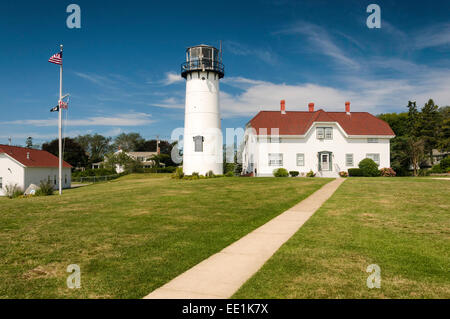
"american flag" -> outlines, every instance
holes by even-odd
[[[62,65],[62,52],[59,52],[50,57],[50,60],[49,58],[48,62],[60,65]]]
[[[68,107],[68,103],[63,101],[60,101],[60,108],[63,109],[67,109]]]

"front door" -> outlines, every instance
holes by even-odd
[[[319,167],[319,171],[330,171],[332,166],[331,164],[332,158],[332,153],[327,151],[323,151],[318,153]]]
[[[328,171],[329,169],[329,154],[321,154],[321,165],[322,171]]]

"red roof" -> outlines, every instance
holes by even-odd
[[[253,118],[249,122],[250,126],[256,130],[258,134],[263,134],[259,129],[266,128],[269,135],[271,134],[271,128],[279,128],[279,135],[304,135],[313,124],[315,122],[337,122],[348,135],[362,135],[367,136],[371,135],[378,136],[395,136],[388,123],[366,112],[352,112],[348,114],[345,112],[326,112],[321,109],[313,112],[297,111],[287,111],[285,115],[278,111],[261,111]]]
[[[58,167],[58,158],[52,154],[46,151],[28,148],[19,147],[15,146],[3,145],[0,144],[0,154],[4,153],[13,158],[19,162],[23,165],[27,167]],[[64,161],[63,162],[63,167],[72,168],[70,164]],[[29,154],[29,156],[26,155]]]

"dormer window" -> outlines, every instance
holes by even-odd
[[[333,132],[332,127],[317,127],[316,129],[316,133],[317,139],[325,139],[329,140],[333,139]]]
[[[204,137],[202,136],[197,136],[193,137],[195,148],[195,152],[203,152],[203,147]]]

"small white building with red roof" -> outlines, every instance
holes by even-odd
[[[285,100],[281,100],[280,111],[261,111],[247,123],[244,138],[244,146],[242,155],[243,165],[243,173],[259,176],[273,176],[274,169],[281,168],[299,172],[301,176],[312,170],[317,176],[328,177],[338,177],[340,171],[346,171],[350,168],[356,168],[361,160],[365,158],[371,158],[378,164],[379,168],[390,167],[390,139],[396,136],[387,123],[371,114],[366,112],[350,112],[350,102],[346,102],[345,111],[341,112],[328,112],[321,109],[315,111],[313,102],[309,104],[307,111],[286,111]]]
[[[5,196],[5,185],[16,185],[25,191],[31,183],[39,186],[41,181],[50,181],[56,190],[58,187],[58,158],[52,154],[46,151],[15,146],[4,145],[0,144],[0,196]],[[63,188],[71,188],[71,170],[72,166],[68,163],[63,161],[62,179],[63,183]]]

